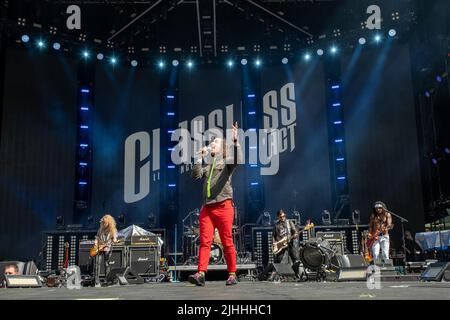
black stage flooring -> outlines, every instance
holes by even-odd
[[[226,287],[224,281],[210,281],[203,287],[195,287],[187,282],[167,283],[148,283],[140,285],[114,286],[100,288],[86,287],[70,290],[66,288],[16,288],[0,289],[0,300],[217,300],[314,300],[319,299],[324,300],[450,300],[450,282],[382,282],[382,289],[369,290],[364,282],[283,282],[279,283],[242,281],[236,286]]]

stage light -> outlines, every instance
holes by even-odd
[[[436,75],[436,81],[438,82],[442,82],[442,78],[439,74],[437,77]]]
[[[112,63],[110,64],[114,64],[113,65],[117,63],[117,59],[114,57],[112,57],[110,61]]]
[[[229,60],[227,64],[229,66],[227,67],[232,67],[234,63],[233,62],[232,60]]]
[[[321,49],[318,49],[317,51],[317,55],[322,56],[324,53],[325,52]]]
[[[188,61],[187,66],[189,67],[187,68],[192,68],[193,66],[193,62],[192,61]]]
[[[243,65],[247,65],[248,62],[247,59],[246,60],[245,58],[241,60],[241,64]]]
[[[366,43],[366,39],[362,37],[361,37],[358,42],[360,43],[358,44],[364,45]]]
[[[37,46],[40,48],[44,48],[45,44],[42,40],[40,40],[37,42]]]
[[[161,70],[164,66],[165,65],[163,61],[160,61],[158,64],[158,65]]]
[[[330,50],[332,54],[333,52],[333,54],[337,53],[337,47],[333,46]]]
[[[376,35],[374,39],[375,39],[375,43],[376,41],[377,43],[381,41],[381,36],[380,35]]]
[[[395,29],[390,29],[392,30],[388,30],[390,31],[388,32],[390,37],[395,37],[396,33],[397,33]]]
[[[288,58],[284,57],[283,59],[282,57],[282,64],[287,64],[288,62]]]
[[[430,98],[431,95],[429,91],[425,91],[425,96],[428,98]]]
[[[89,52],[85,50],[84,52],[83,50],[83,56],[84,58],[88,58],[89,56]]]
[[[434,165],[437,165],[438,163],[438,159],[434,158],[431,159],[431,160]]]
[[[138,63],[136,60],[132,60],[131,62],[131,66],[134,67],[135,67],[139,64]]]
[[[176,67],[179,65],[179,61],[177,60],[173,60],[172,63],[173,66]]]
[[[26,35],[22,35],[21,39],[23,43],[28,43],[30,39],[28,35],[24,34]]]
[[[103,60],[104,56],[102,53],[98,53],[100,54],[97,54],[97,59],[99,60]]]
[[[56,42],[53,44],[53,48],[56,50],[59,50],[61,47],[60,43]]]
[[[257,59],[255,62],[255,65],[259,67],[261,64],[261,60]]]
[[[310,60],[311,56],[310,54],[305,54],[304,57],[305,60],[308,61]]]

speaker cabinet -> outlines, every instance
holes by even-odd
[[[113,246],[111,256],[109,262],[110,269],[117,268],[125,267],[126,266],[125,255],[125,247],[123,246]],[[104,264],[100,264],[100,276],[105,276],[105,271]]]
[[[436,262],[431,264],[430,264],[422,274],[421,279],[425,281],[450,281],[450,262]]]
[[[154,247],[150,247],[130,246],[128,250],[129,250],[129,264],[130,268],[140,275],[156,276],[159,272],[159,258],[158,249]]]

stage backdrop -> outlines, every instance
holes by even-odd
[[[419,155],[409,53],[407,46],[394,46],[387,40],[380,49],[365,51],[353,64],[351,55],[342,59],[343,78],[347,79],[343,89],[344,93],[343,101],[347,153],[348,177],[351,205],[353,209],[361,210],[363,221],[367,221],[374,202],[378,200],[384,201],[391,211],[405,217],[410,221],[404,228],[415,231],[422,230],[424,225],[424,216],[419,161]],[[400,220],[394,219],[396,233],[401,231]]]
[[[106,212],[116,217],[123,213],[127,225],[131,223],[147,223],[147,217],[153,213],[159,222],[159,180],[154,181],[152,172],[150,171],[150,191],[141,201],[126,202],[124,195],[124,175],[125,141],[129,136],[138,132],[144,132],[152,136],[152,130],[160,128],[160,93],[159,76],[151,69],[124,67],[111,68],[108,64],[97,63],[96,71],[95,108],[93,141],[93,175],[92,214],[98,218]],[[136,167],[139,167],[139,158],[140,143],[136,143]],[[135,191],[140,191],[138,186]],[[151,138],[150,143],[154,142]]]
[[[289,66],[265,67],[262,72],[262,91],[278,90],[278,105],[282,104],[280,88],[287,83],[293,83],[295,88],[295,121],[288,121],[290,128],[287,132],[287,150],[280,155],[280,168],[277,174],[272,176],[264,176],[265,200],[266,208],[274,217],[277,210],[283,208],[290,218],[294,210],[299,211],[303,224],[308,217],[313,219],[314,223],[319,223],[322,211],[332,209],[331,196],[326,106],[325,99],[325,84],[323,66],[322,62],[314,60],[309,63],[302,63]],[[280,128],[282,119],[280,112],[279,114]]]
[[[74,168],[75,151],[77,99],[76,62],[60,56],[56,57],[15,49],[7,49],[6,70],[0,151],[0,259],[17,259],[28,260],[38,257],[41,247],[41,239],[42,231],[55,228],[56,216],[64,216],[66,223],[71,223],[73,210]]]

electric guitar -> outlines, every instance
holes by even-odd
[[[90,257],[94,257],[98,255],[99,253],[99,252],[103,251],[103,249],[108,245],[94,245],[90,250]]]
[[[284,249],[287,248],[290,242],[293,238],[292,236],[288,237],[289,236],[286,236],[284,237],[278,241],[274,242],[272,245],[272,250],[274,255],[278,254],[280,252]],[[306,226],[300,231],[298,232],[300,233],[304,231],[307,231],[313,228],[314,227],[314,223],[311,223],[310,220],[308,220]]]

